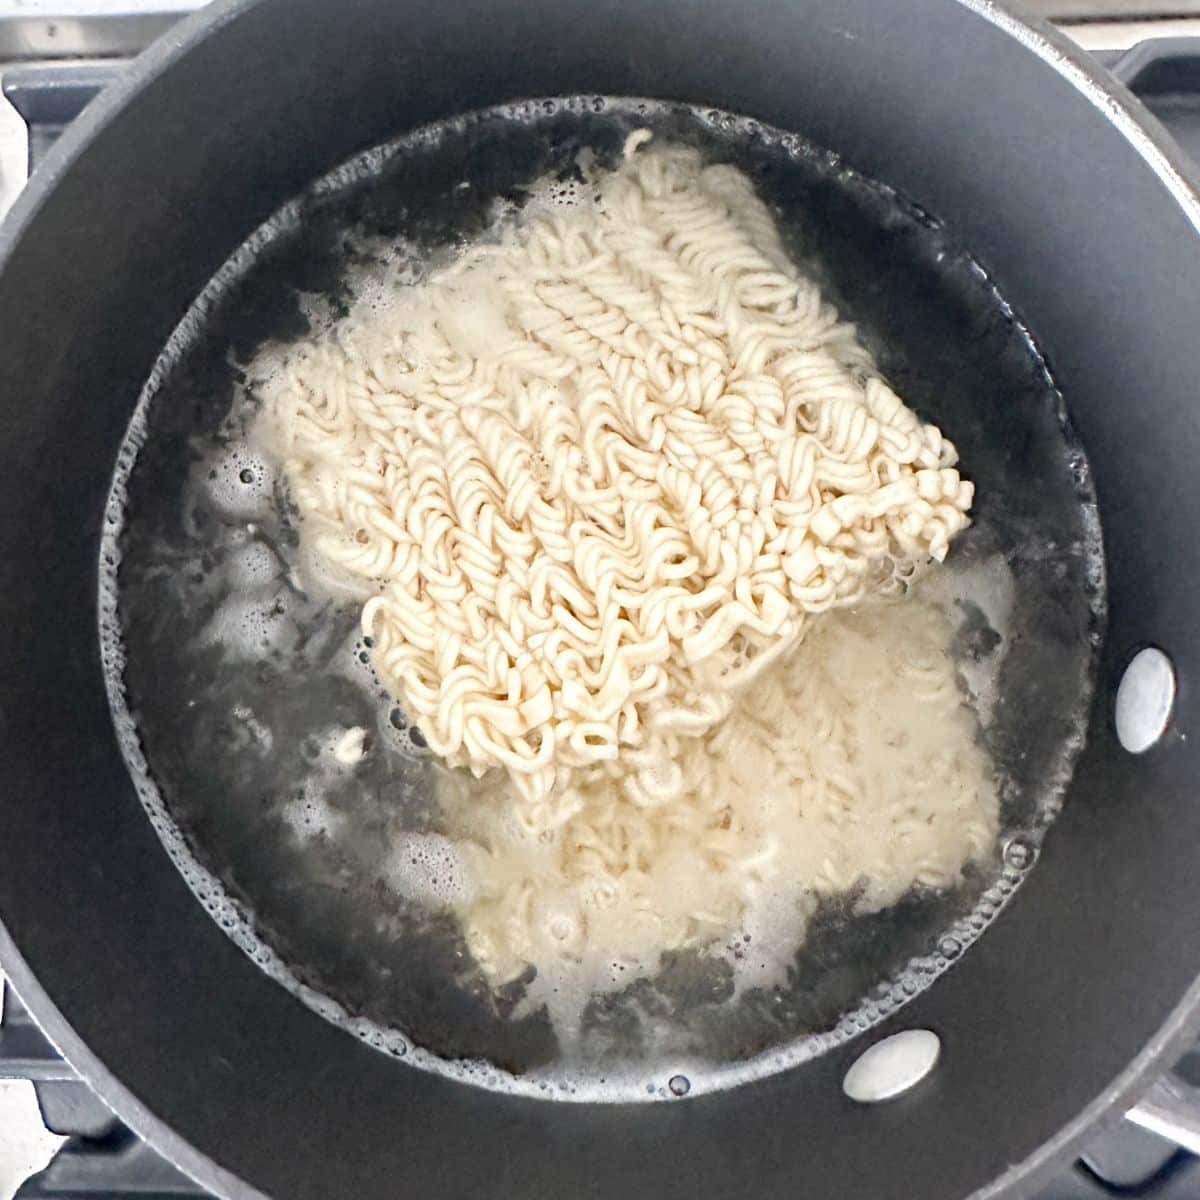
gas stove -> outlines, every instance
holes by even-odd
[[[126,1128],[69,1068],[0,978],[0,1200],[126,1200],[209,1195]],[[187,0],[0,0],[0,216],[5,212],[55,140],[98,92],[121,75],[133,55],[199,3]],[[1037,12],[1069,23],[1070,32],[1146,102],[1188,154],[1200,161],[1200,0],[1176,0],[1168,6],[1148,0],[1032,0]],[[1167,1200],[1200,1197],[1200,1159],[1130,1120],[1118,1120],[1098,1132],[1079,1159],[1038,1194],[1040,1200],[1092,1200],[1120,1196]],[[1200,1045],[1175,1068],[1182,1085],[1200,1084]],[[1108,3],[1124,19],[1100,24],[1087,21]]]

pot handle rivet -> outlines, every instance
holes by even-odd
[[[1118,686],[1115,702],[1115,722],[1118,739],[1122,747],[1131,754],[1142,754],[1158,742],[1169,723],[1176,695],[1176,679],[1171,659],[1157,647],[1146,647],[1138,652],[1128,664]]]
[[[862,1103],[872,1103],[894,1098],[907,1091],[927,1076],[936,1064],[940,1055],[940,1038],[929,1029],[913,1029],[899,1032],[875,1043],[862,1053],[847,1071],[843,1081],[843,1090],[850,1099]]]

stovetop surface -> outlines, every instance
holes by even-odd
[[[0,995],[0,1081],[30,1080],[45,1129],[65,1139],[46,1167],[16,1187],[15,1200],[145,1200],[209,1195],[132,1134],[79,1080],[48,1043],[11,991]],[[47,19],[36,20],[41,0],[24,0],[28,29],[18,37],[0,22],[0,60],[18,50],[29,60],[0,68],[0,92],[23,122],[18,141],[0,139],[0,213],[65,128],[89,100],[126,68],[127,58],[46,59],[79,32],[67,28],[47,34]],[[1098,1133],[1081,1158],[1040,1193],[1039,1200],[1099,1200],[1120,1196],[1149,1200],[1200,1200],[1200,1159],[1129,1123],[1120,1120]],[[1114,68],[1163,123],[1186,152],[1200,162],[1200,37],[1143,45],[1127,53],[1101,52],[1096,56]],[[140,11],[142,26],[111,25],[96,46],[132,50],[140,36],[196,5],[193,0],[149,0]],[[1049,15],[1076,16],[1085,0],[1039,0]],[[1200,1084],[1200,1046],[1179,1065],[1180,1072]],[[1150,12],[1151,4],[1121,0],[1122,15]],[[0,1123],[0,1155],[16,1131]],[[1200,0],[1185,0],[1179,11],[1200,11]],[[0,1200],[8,1199],[0,1169]],[[100,0],[91,0],[95,10],[105,10]],[[1105,0],[1087,0],[1095,9]]]

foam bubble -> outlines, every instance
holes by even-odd
[[[359,248],[362,264],[350,273],[348,281],[353,299],[350,312],[351,320],[368,312],[379,314],[390,310],[407,289],[421,280],[429,270],[429,256],[414,243],[398,235],[394,240],[371,239],[363,241]]]
[[[760,890],[748,907],[740,925],[718,954],[732,969],[733,990],[731,999],[735,1001],[744,994],[755,989],[768,989],[784,984],[795,962],[795,949],[804,939],[805,931],[816,907],[813,899],[803,887],[774,887]]]
[[[247,446],[238,446],[208,463],[207,484],[208,496],[214,509],[224,517],[246,521],[260,519],[269,513],[273,503],[274,471],[264,458],[256,454]]]
[[[333,836],[346,819],[331,803],[327,794],[316,781],[311,780],[306,782],[298,794],[281,809],[281,815],[285,823],[294,836],[303,841],[315,838]]]
[[[296,601],[286,589],[264,596],[233,594],[217,609],[205,632],[205,641],[224,646],[238,657],[249,659],[261,658],[265,653],[288,651],[295,645],[300,632],[292,615]]]
[[[372,665],[370,639],[355,634],[335,657],[336,668],[343,676],[359,687],[372,703],[376,717],[375,734],[381,743],[408,759],[428,759],[432,757],[423,734],[409,719],[394,697],[384,688]]]
[[[583,178],[568,177],[564,178],[552,177],[539,181],[529,189],[527,207],[544,210],[551,214],[555,211],[567,211],[583,207],[594,207],[596,202],[594,189],[588,186]]]
[[[460,848],[448,838],[436,833],[403,833],[397,839],[386,861],[384,872],[385,882],[398,894],[422,904],[438,907],[452,907],[470,902],[477,886],[470,864]]]
[[[248,591],[267,586],[278,577],[282,569],[281,564],[268,545],[260,541],[254,541],[231,556],[228,566],[228,578],[233,587]]]

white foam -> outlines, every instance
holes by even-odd
[[[282,569],[279,560],[268,546],[260,541],[254,541],[242,548],[232,555],[228,565],[228,580],[233,586],[247,591],[267,586],[278,577]]]
[[[387,859],[384,872],[385,881],[397,894],[421,904],[433,907],[452,907],[469,902],[477,887],[477,881],[466,857],[458,846],[448,838],[436,833],[404,833],[398,837]]]
[[[375,239],[364,241],[361,247],[364,263],[349,274],[348,281],[352,297],[351,312],[351,324],[356,313],[361,316],[367,311],[378,313],[387,310],[405,290],[420,281],[429,270],[428,256],[415,244],[401,237],[386,241]]]
[[[966,656],[957,661],[958,671],[969,693],[974,711],[981,726],[986,729],[991,723],[997,703],[1001,663],[1011,644],[1012,624],[1016,601],[1016,582],[1010,565],[1002,555],[996,554],[977,562],[962,564],[952,556],[944,568],[928,572],[915,589],[923,597],[939,605],[957,627],[961,628],[967,619],[962,605],[973,605],[982,613],[990,629],[999,639],[992,653],[977,659]]]
[[[589,185],[585,175],[584,179],[550,177],[539,181],[528,189],[527,209],[535,211],[540,209],[552,213],[596,206],[595,188]]]
[[[230,450],[208,464],[207,492],[214,509],[227,519],[250,521],[263,518],[270,511],[273,501],[274,471],[265,458],[253,452],[247,444]]]
[[[803,943],[808,923],[816,907],[813,898],[803,886],[783,886],[761,890],[748,907],[740,926],[718,953],[732,969],[733,991],[729,1001],[734,1004],[747,991],[784,985],[795,962],[796,948]]]
[[[281,589],[272,593],[251,595],[234,594],[221,604],[205,629],[203,637],[206,643],[223,645],[237,657],[256,661],[268,653],[282,651],[293,646],[299,633],[292,613],[296,602],[288,591]]]
[[[274,743],[274,736],[270,728],[257,718],[252,709],[245,705],[237,704],[232,710],[232,715],[243,724],[261,754],[266,755],[271,751]]]
[[[340,764],[348,767],[353,766],[362,760],[365,754],[366,732],[364,728],[356,726],[345,731],[335,744],[332,750],[333,757]]]
[[[329,801],[327,794],[317,781],[310,779],[303,786],[300,794],[281,808],[281,815],[285,823],[295,837],[303,842],[316,838],[333,836],[346,819]]]

